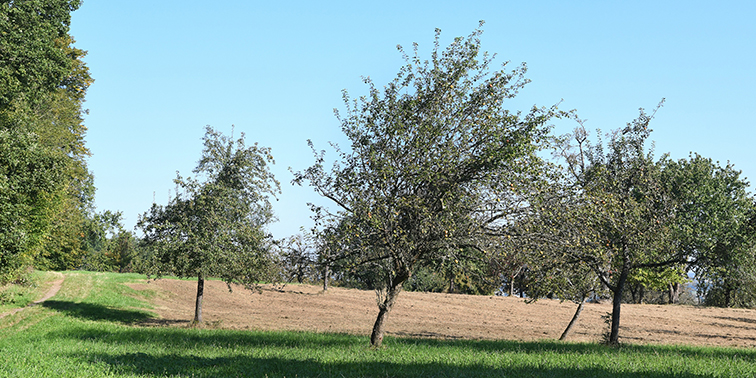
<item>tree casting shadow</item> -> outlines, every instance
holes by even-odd
[[[83,302],[78,303],[69,301],[49,300],[42,303],[41,306],[52,309],[70,316],[85,320],[104,321],[108,321],[129,324],[140,322],[145,322],[155,316],[145,311],[133,310],[116,309],[100,305]]]
[[[299,360],[274,357],[237,356],[229,357],[203,357],[172,354],[156,356],[144,353],[134,353],[118,354],[98,353],[76,356],[87,359],[93,363],[107,363],[117,374],[153,376],[186,376],[219,377],[257,376],[262,377],[369,377],[511,377],[580,377],[669,378],[698,375],[687,375],[640,372],[618,372],[598,367],[566,368],[530,366],[501,366],[495,367],[472,364],[464,366],[455,365],[442,362],[422,363],[354,362],[322,362],[311,360]]]
[[[701,375],[675,372],[624,372],[587,362],[583,365],[564,367],[543,365],[536,360],[511,364],[490,365],[475,363],[459,365],[448,360],[392,362],[327,360],[293,358],[271,355],[261,355],[256,352],[268,348],[293,348],[302,349],[343,348],[344,353],[352,353],[354,345],[367,345],[365,338],[351,335],[315,335],[303,333],[280,333],[236,331],[206,332],[185,329],[128,327],[111,330],[82,329],[50,333],[50,337],[93,340],[119,346],[104,352],[76,352],[71,355],[97,364],[106,363],[115,373],[127,375],[219,377],[258,376],[278,377],[309,376],[365,377],[370,376],[410,377],[415,376],[442,377],[486,377],[511,376],[544,377],[643,377],[662,378]],[[644,355],[653,358],[666,354],[679,358],[708,358],[724,360],[736,359],[756,362],[756,353],[746,350],[702,349],[681,347],[633,346],[607,347],[602,345],[536,342],[417,339],[405,338],[387,338],[386,349],[405,350],[415,348],[452,347],[465,350],[469,353],[510,353],[536,355],[557,353],[569,356],[594,355],[599,359],[612,358],[616,354],[630,352],[642,360]],[[123,347],[141,352],[112,352]],[[206,356],[207,350],[214,350],[215,356]],[[374,353],[385,353],[381,350]]]

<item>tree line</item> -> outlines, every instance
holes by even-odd
[[[370,343],[380,347],[389,314],[403,290],[438,291],[473,294],[519,295],[531,301],[546,298],[574,301],[578,306],[565,338],[587,300],[611,300],[607,343],[618,343],[622,303],[651,300],[678,303],[692,284],[703,305],[754,307],[756,206],[747,182],[731,164],[722,165],[697,154],[676,161],[666,154],[656,157],[650,141],[652,120],[664,102],[614,131],[591,133],[575,111],[563,111],[557,104],[516,111],[508,106],[527,83],[527,65],[495,67],[495,56],[481,50],[482,26],[442,48],[438,29],[430,59],[420,57],[416,43],[411,51],[397,47],[405,62],[394,79],[381,87],[366,77],[367,94],[354,99],[344,90],[345,113],[335,112],[349,146],[332,145],[335,158],[310,143],[314,164],[293,174],[293,185],[308,185],[325,199],[310,206],[315,226],[285,240],[274,240],[265,227],[275,219],[270,201],[281,191],[269,168],[274,162],[270,149],[225,136],[208,125],[200,161],[190,177],[176,176],[176,192],[166,205],[155,204],[138,218],[139,237],[123,228],[120,212],[95,212],[92,175],[87,168],[83,101],[92,77],[69,33],[70,13],[81,4],[74,0],[25,0],[0,5],[0,177],[0,282],[18,281],[30,268],[135,271],[155,276],[197,277],[195,322],[201,322],[204,280],[212,276],[256,290],[261,282],[317,282],[376,290],[379,308]],[[573,133],[553,135],[553,122],[575,122]]]
[[[85,95],[93,80],[83,59],[87,52],[74,47],[74,39],[69,33],[70,13],[79,7],[80,0],[26,0],[0,3],[0,124],[0,283],[22,281],[30,266],[46,269],[64,270],[82,267],[88,257],[111,248],[111,241],[100,236],[118,223],[118,214],[109,213],[97,214],[94,209],[94,192],[93,177],[86,164],[90,153],[85,144],[86,128],[82,120],[87,111],[83,107]],[[128,238],[120,226],[118,239]]]

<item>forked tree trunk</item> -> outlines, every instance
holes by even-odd
[[[575,313],[570,322],[562,334],[559,339],[561,341],[565,340],[569,333],[577,322],[582,311],[584,307],[585,301],[585,295],[582,300],[579,304]]]
[[[379,312],[372,331],[371,338],[371,346],[376,348],[381,346],[382,344],[384,334],[385,322],[398,296],[402,289],[402,285],[406,278],[399,283],[395,283],[394,286],[389,289],[383,302],[379,304]]]
[[[668,286],[669,292],[669,304],[675,304],[679,303],[679,297],[682,285],[679,283],[673,283],[675,284],[670,283]]]
[[[204,291],[204,279],[201,273],[198,276],[197,294],[196,299],[195,311],[195,315],[193,323],[198,324],[202,322],[202,303]]]

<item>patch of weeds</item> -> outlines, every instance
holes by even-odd
[[[23,298],[24,294],[25,294],[23,290],[18,288],[14,286],[10,286],[3,289],[0,293],[0,305],[7,305],[5,304],[11,305],[16,304],[19,300]]]
[[[36,290],[39,286],[38,281],[38,277],[30,273],[27,273],[18,278],[11,283],[0,288],[0,306],[17,307],[24,307],[33,301]]]

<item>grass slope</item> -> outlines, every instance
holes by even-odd
[[[413,339],[409,338],[386,338],[386,347],[378,350],[369,349],[367,337],[337,334],[318,334],[294,332],[260,332],[139,326],[153,317],[146,301],[138,300],[155,294],[135,291],[122,284],[143,278],[135,275],[70,272],[58,295],[42,306],[37,306],[0,320],[0,354],[4,360],[0,367],[0,377],[302,377],[657,377],[737,377],[756,376],[756,351],[743,349],[643,346],[606,347],[601,345],[548,342],[531,342]]]
[[[57,277],[55,273],[49,272],[43,272],[35,271],[23,285],[14,285],[10,284],[5,286],[0,287],[0,315],[14,309],[25,307],[37,299],[43,296],[45,292],[49,289],[51,282]]]

